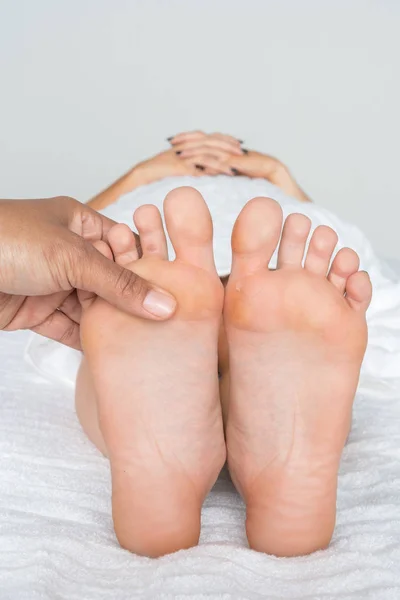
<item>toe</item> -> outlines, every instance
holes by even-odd
[[[356,252],[349,248],[342,248],[337,254],[334,259],[327,279],[338,289],[340,293],[344,294],[347,280],[352,274],[357,272],[359,268],[359,258]]]
[[[155,205],[143,205],[134,212],[134,221],[139,233],[143,257],[148,257],[152,256],[162,259],[168,259],[167,243],[161,216],[159,211]]]
[[[116,224],[108,233],[108,241],[114,254],[115,262],[121,265],[125,265],[138,259],[138,253],[134,234],[128,226],[124,224]]]
[[[372,295],[372,287],[369,275],[364,271],[359,271],[354,273],[347,279],[346,288],[346,298],[349,304],[354,310],[361,311],[366,311],[371,301]]]
[[[110,247],[106,242],[100,240],[93,242],[93,245],[102,255],[111,260],[113,260],[113,255],[112,251]]]
[[[170,192],[166,197],[164,203],[164,214],[168,232],[176,254],[177,259],[215,273],[215,267],[212,242],[213,238],[213,229],[211,215],[203,198],[199,192],[189,187],[181,187]]]
[[[278,255],[278,268],[297,268],[301,267],[307,239],[311,228],[311,221],[307,216],[300,214],[292,214],[287,217],[284,225]]]
[[[279,241],[282,227],[282,210],[278,203],[268,198],[258,197],[249,201],[241,211],[234,226],[232,234],[232,273],[234,277],[247,275],[267,267]]]
[[[334,230],[327,226],[321,225],[316,228],[311,238],[305,262],[305,267],[307,270],[316,274],[326,276],[331,258],[336,245],[338,241],[338,236]]]

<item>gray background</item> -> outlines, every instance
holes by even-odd
[[[68,194],[85,201],[140,159],[165,147],[164,138],[182,130],[198,128],[228,132],[244,138],[248,147],[271,152],[286,162],[314,200],[357,224],[366,232],[381,255],[400,258],[396,214],[400,197],[398,173],[400,126],[400,2],[393,0],[229,0],[64,0],[0,0],[0,196],[5,197],[29,197]]]

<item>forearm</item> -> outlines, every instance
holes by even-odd
[[[287,194],[293,197],[302,202],[313,202],[302,189],[298,184],[289,171],[286,166],[280,164],[273,177],[269,176],[267,179],[279,187]]]
[[[132,191],[136,188],[146,183],[141,175],[137,165],[117,180],[104,190],[87,202],[87,205],[96,210],[99,211],[107,207],[115,202],[123,195]]]

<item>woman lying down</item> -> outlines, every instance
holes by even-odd
[[[247,506],[246,529],[250,548],[279,556],[303,555],[328,546],[335,526],[337,480],[340,457],[350,430],[352,407],[367,342],[366,312],[373,294],[368,273],[359,270],[359,256],[353,249],[343,247],[335,254],[338,236],[334,229],[317,221],[336,221],[329,213],[316,210],[280,161],[242,148],[241,142],[229,136],[196,132],[173,136],[170,149],[137,166],[89,203],[120,222],[110,231],[109,244],[96,242],[99,251],[175,295],[179,306],[171,321],[156,323],[127,316],[98,298],[82,316],[81,327],[84,355],[76,382],[76,406],[81,424],[90,439],[110,460],[112,479],[112,508],[116,534],[121,545],[135,553],[155,557],[198,544],[202,505],[226,460],[233,482]],[[140,257],[129,225],[132,215],[142,243]],[[180,185],[193,186],[174,189],[167,194],[162,207],[165,228],[159,209],[165,192]],[[168,258],[167,232],[175,253],[174,261]]]

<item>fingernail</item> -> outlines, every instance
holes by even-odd
[[[205,170],[205,167],[201,165],[197,165],[196,163],[195,167],[200,170],[203,171]]]
[[[243,140],[238,139],[237,141],[241,144],[245,143],[244,142]]]
[[[242,147],[242,152],[246,154],[248,154],[249,151],[247,149],[243,148]]]
[[[176,151],[176,154],[179,155],[183,152],[181,151]]]
[[[241,174],[240,173],[236,168],[231,168],[231,170],[232,174],[236,176]]]
[[[174,139],[175,136],[172,136],[165,139],[169,142],[173,140],[171,139]]]
[[[143,303],[143,307],[150,313],[154,316],[164,318],[172,315],[176,308],[176,300],[171,296],[161,291],[157,291],[153,289],[149,292],[145,298]]]

